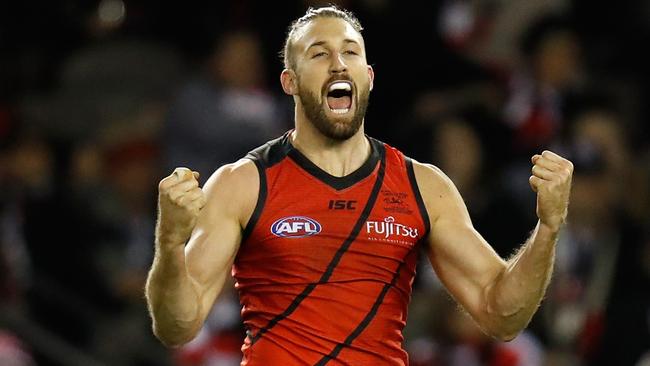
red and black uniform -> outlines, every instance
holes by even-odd
[[[244,237],[233,266],[233,271],[242,306],[242,316],[248,335],[243,346],[243,365],[408,365],[408,355],[401,347],[416,265],[418,243],[428,235],[429,220],[416,183],[411,161],[396,149],[371,138],[372,154],[359,169],[345,177],[335,177],[323,171],[292,146],[287,133],[250,153],[247,157],[253,160],[258,169],[260,180],[259,198],[254,212],[244,232]]]

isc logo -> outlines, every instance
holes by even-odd
[[[329,209],[340,210],[346,209],[349,210],[355,210],[357,201],[355,200],[330,200],[328,206]]]
[[[321,225],[316,220],[302,216],[292,216],[288,217],[282,218],[274,222],[271,227],[271,232],[275,235],[281,237],[299,238],[316,235],[321,232]]]

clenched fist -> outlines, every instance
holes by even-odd
[[[545,151],[540,155],[534,155],[531,160],[533,164],[532,171],[529,181],[532,188],[537,194],[537,215],[541,223],[557,231],[564,222],[566,218],[573,171],[573,164],[568,160],[550,151]]]
[[[189,238],[196,223],[200,211],[206,203],[206,200],[203,192],[199,186],[198,180],[199,174],[186,168],[176,168],[173,173],[160,181],[158,202],[159,212],[158,225],[159,235],[166,237],[165,242],[177,245],[184,245]]]

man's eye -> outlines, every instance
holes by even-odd
[[[348,50],[343,53],[347,54],[356,55],[358,54],[356,52],[351,50]]]
[[[315,54],[311,57],[314,58],[320,57],[326,55],[326,53],[324,52],[320,52]]]

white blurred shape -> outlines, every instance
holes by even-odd
[[[98,7],[98,16],[99,20],[103,23],[109,23],[115,25],[117,25],[123,22],[126,14],[126,11],[124,2],[120,0],[102,0]]]

